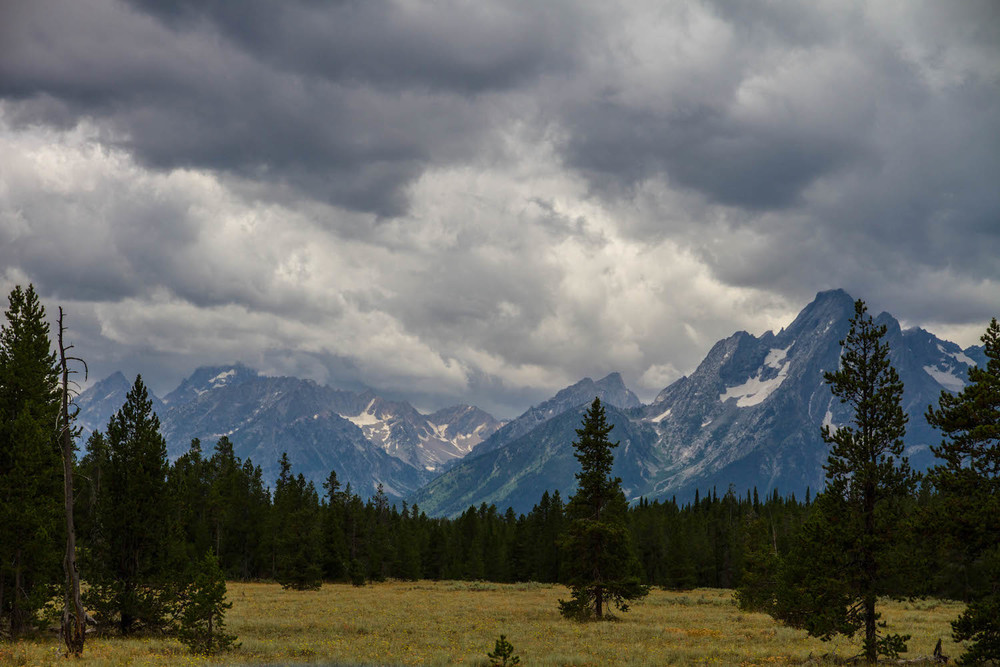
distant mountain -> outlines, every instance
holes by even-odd
[[[75,425],[82,427],[81,439],[84,443],[94,430],[104,431],[110,419],[124,403],[134,381],[130,382],[121,372],[116,372],[91,386],[74,401],[79,409]],[[166,414],[166,407],[161,399],[150,392],[154,412],[161,417]]]
[[[641,418],[656,425],[659,435],[658,446],[669,462],[646,494],[658,498],[669,494],[690,495],[696,487],[726,489],[731,484],[741,491],[751,487],[801,494],[808,488],[819,490],[825,482],[822,467],[830,450],[820,437],[821,424],[845,424],[849,417],[846,406],[833,397],[822,375],[839,367],[840,342],[848,332],[854,299],[841,289],[821,293],[778,335],[768,332],[757,338],[743,331],[717,343],[692,376],[676,381],[640,412]],[[902,331],[893,316],[882,312],[875,321],[886,326],[891,359],[904,384],[903,406],[910,418],[905,440],[912,467],[923,470],[933,461],[929,446],[940,439],[922,417],[928,405],[936,402],[941,391],[960,389],[969,366],[982,351],[974,347],[964,351],[921,330]]]
[[[192,439],[199,438],[208,451],[221,436],[229,437],[238,456],[249,459],[263,468],[264,478],[269,482],[276,477],[282,452],[287,452],[295,473],[301,473],[318,484],[335,469],[342,484],[350,483],[354,491],[365,497],[374,493],[379,482],[390,497],[399,498],[411,493],[430,479],[431,475],[389,454],[366,438],[361,428],[337,414],[337,406],[353,398],[352,394],[320,386],[311,381],[294,378],[257,376],[240,382],[225,383],[199,394],[192,400],[169,408],[163,427],[170,457],[175,457],[187,450]]]
[[[828,446],[821,441],[820,426],[845,424],[849,415],[823,381],[823,373],[837,368],[854,301],[845,291],[820,292],[785,329],[756,336],[741,331],[715,344],[695,371],[663,389],[649,405],[643,405],[616,372],[595,382],[587,377],[505,424],[473,406],[454,406],[425,416],[406,402],[389,401],[373,392],[341,391],[296,378],[265,377],[242,365],[199,368],[162,401],[153,397],[171,457],[179,456],[198,437],[207,452],[223,434],[232,440],[238,455],[262,466],[267,481],[273,480],[281,452],[287,451],[295,469],[319,484],[332,470],[362,496],[371,495],[380,482],[393,499],[409,498],[431,515],[452,515],[485,502],[527,512],[545,490],[559,490],[566,498],[574,491],[577,466],[571,449],[586,406],[597,396],[604,402],[617,441],[614,470],[629,498],[691,497],[696,489],[779,491],[800,494],[821,489]],[[886,326],[892,361],[905,385],[903,406],[910,418],[905,441],[912,465],[920,471],[933,462],[930,446],[941,438],[922,418],[927,406],[936,403],[941,390],[960,391],[971,365],[986,363],[982,347],[962,348],[920,329],[903,330],[891,315],[883,312],[875,319]],[[76,401],[81,409],[78,423],[86,429],[105,428],[108,418],[121,406],[132,383],[118,372],[87,389]]]
[[[462,405],[444,409],[431,415],[423,415],[407,403],[387,401],[367,391],[349,406],[342,406],[340,412],[342,416],[361,428],[366,438],[389,454],[418,468],[430,471],[437,471],[464,457],[477,445],[496,431],[501,424],[489,414],[475,407]]]
[[[501,508],[513,507],[516,512],[527,513],[546,490],[558,489],[565,497],[577,488],[575,476],[579,469],[571,443],[576,438],[575,429],[579,428],[588,404],[584,403],[572,407],[553,417],[527,433],[501,446],[480,453],[479,450],[412,496],[410,500],[431,516],[453,516],[481,503],[494,504]],[[657,435],[652,426],[632,419],[611,403],[604,405],[608,419],[614,426],[610,438],[620,444],[613,452],[615,456],[613,474],[622,477],[625,495],[633,497],[647,487],[663,464],[655,448]]]
[[[163,402],[168,405],[180,405],[191,401],[205,393],[226,386],[233,386],[259,378],[258,372],[238,363],[230,366],[212,366],[200,367],[189,377],[183,380],[179,386],[164,397]]]
[[[435,427],[435,431],[446,441],[452,443],[454,447],[463,457],[469,453],[480,443],[487,439],[507,422],[495,420],[492,415],[475,406],[461,404],[440,410],[427,416],[428,421]]]
[[[281,453],[287,451],[294,469],[320,485],[332,469],[362,497],[373,494],[380,483],[391,498],[399,499],[412,493],[433,477],[435,471],[464,456],[502,424],[487,413],[471,406],[455,406],[424,416],[407,403],[386,401],[372,392],[357,393],[332,389],[304,379],[264,377],[244,365],[199,367],[162,401],[154,397],[154,409],[159,416],[171,459],[187,451],[193,438],[198,438],[208,453],[220,437],[229,436],[237,455],[262,467],[266,482],[275,478]],[[85,390],[77,402],[82,408],[77,422],[88,430],[105,427],[108,418],[123,404],[131,383],[119,372]]]
[[[616,425],[610,436],[623,442],[615,452],[615,468],[630,499],[692,496],[695,489],[725,491],[731,484],[739,493],[755,486],[761,491],[803,494],[808,487],[818,491],[823,485],[823,466],[829,450],[819,435],[821,424],[845,424],[849,415],[823,380],[823,373],[838,368],[842,340],[847,334],[854,301],[845,291],[821,292],[785,330],[756,337],[742,331],[714,345],[695,372],[664,389],[650,405],[618,404],[600,395],[598,384],[584,379],[499,430],[459,464],[410,498],[430,514],[452,515],[485,501],[526,509],[536,502],[542,490],[558,489],[566,496],[574,490],[572,444],[584,413],[580,406],[598,395],[609,404],[609,419]],[[892,360],[905,385],[904,408],[910,416],[906,441],[912,466],[923,470],[933,461],[929,446],[940,438],[923,420],[924,411],[945,390],[960,390],[970,365],[986,362],[981,347],[961,348],[919,329],[902,331],[896,320],[884,312],[875,319],[886,325]]]
[[[551,419],[579,406],[591,403],[596,396],[604,403],[623,409],[638,407],[641,403],[637,396],[626,387],[620,373],[614,372],[596,382],[590,378],[586,378],[560,391],[552,398],[529,409],[517,418],[508,423],[475,448],[474,452],[477,456],[505,445],[532,431]]]

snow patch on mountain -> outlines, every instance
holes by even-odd
[[[437,471],[464,457],[477,445],[492,434],[502,424],[486,413],[473,406],[453,406],[429,415],[421,414],[407,403],[390,402],[376,396],[362,405],[344,405],[339,415],[361,429],[364,437],[387,453],[423,470]]]
[[[822,426],[824,426],[835,432],[838,427],[833,421],[833,415],[832,410],[828,409],[825,414],[822,422]]]
[[[668,408],[663,412],[656,416],[649,419],[648,421],[656,423],[660,422],[664,419],[670,416],[672,412],[672,408]]]
[[[737,398],[737,407],[748,407],[758,405],[768,398],[786,379],[790,362],[784,360],[790,348],[790,346],[786,348],[775,348],[770,350],[764,362],[764,366],[778,371],[777,375],[768,379],[762,379],[766,369],[762,368],[744,383],[733,387],[728,387],[726,391],[719,395],[719,401],[724,402],[732,398]]]
[[[937,382],[950,391],[956,393],[962,391],[965,386],[965,381],[956,375],[950,370],[942,370],[934,366],[923,366],[923,370]]]
[[[961,363],[971,366],[975,366],[977,365],[976,361],[971,358],[961,351],[955,352],[947,352],[942,345],[938,344],[937,348],[941,353],[951,357]]]
[[[229,369],[218,374],[209,381],[212,387],[215,388],[225,385],[236,373],[236,369]]]
[[[776,348],[770,350],[765,360],[765,365],[778,370],[782,370],[783,366],[781,362],[786,358],[787,354],[791,347],[791,346],[782,349]]]
[[[374,414],[367,412],[362,412],[357,415],[340,415],[363,430],[367,427],[383,424],[385,422]]]

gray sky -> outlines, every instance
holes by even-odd
[[[341,2],[3,0],[0,14],[0,289],[33,281],[51,312],[66,307],[73,340],[98,379],[118,369],[143,375],[162,396],[200,364],[242,361],[270,374],[291,374],[346,388],[369,386],[426,410],[465,401],[509,417],[571,382],[618,370],[644,400],[695,367],[715,341],[742,328],[756,334],[786,325],[817,291],[840,286],[881,310],[966,346],[977,342],[990,316],[1000,315],[1000,2],[627,2],[556,0],[533,2],[345,0]]]

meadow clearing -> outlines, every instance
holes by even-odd
[[[649,597],[613,622],[579,624],[559,617],[556,600],[568,597],[568,589],[557,585],[419,581],[382,583],[358,588],[347,585],[324,585],[320,591],[287,591],[268,583],[229,583],[227,592],[233,604],[226,623],[242,644],[236,651],[211,658],[190,655],[176,639],[155,637],[127,639],[89,637],[81,665],[243,665],[247,664],[418,665],[487,664],[486,654],[503,632],[524,665],[628,665],[715,664],[752,665],[827,662],[856,655],[861,644],[841,638],[827,643],[808,637],[805,632],[781,627],[766,615],[742,613],[734,606],[730,590],[702,589],[680,592],[653,590]],[[931,600],[886,603],[884,609],[891,631],[913,634],[907,658],[930,655],[938,638],[942,639],[945,654],[954,657],[962,652],[950,640],[950,623],[963,607],[960,603]],[[0,645],[0,665],[66,665],[57,637]]]

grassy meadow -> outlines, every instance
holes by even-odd
[[[357,588],[347,585],[325,585],[317,592],[284,591],[277,584],[229,583],[228,594],[233,604],[226,623],[242,644],[239,650],[211,658],[190,655],[178,641],[168,638],[88,638],[82,665],[178,665],[319,663],[345,665],[484,665],[499,633],[504,633],[525,665],[795,664],[830,655],[829,662],[857,654],[860,644],[841,638],[828,643],[807,637],[805,632],[784,628],[762,614],[742,614],[733,604],[731,591],[711,589],[676,592],[654,590],[647,599],[613,622],[580,624],[560,618],[556,600],[568,597],[568,590],[556,585],[459,582],[392,582]],[[930,600],[886,604],[883,611],[892,631],[913,634],[907,658],[930,654],[938,637],[944,639],[944,653],[955,658],[962,651],[950,641],[949,622],[959,614],[962,604]],[[57,637],[0,645],[0,665],[66,665]]]

